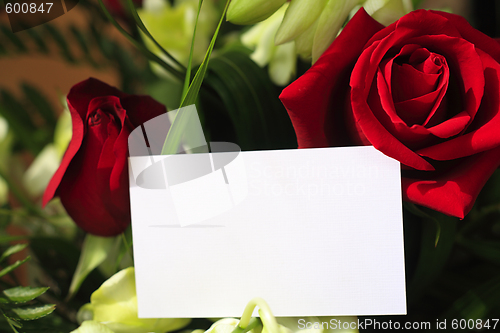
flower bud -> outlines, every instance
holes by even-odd
[[[262,67],[269,65],[268,71],[272,82],[280,86],[284,86],[292,80],[296,70],[296,57],[295,46],[293,41],[280,45],[275,45],[274,41],[274,37],[283,19],[284,14],[288,7],[287,2],[269,18],[257,24],[241,36],[242,43],[246,46],[255,50],[250,56],[252,60]]]
[[[244,25],[257,23],[269,17],[284,4],[287,0],[232,0],[227,11],[227,20],[235,24],[244,24]]]
[[[352,9],[360,3],[360,0],[329,0],[326,5],[322,13],[318,19],[318,25],[314,35],[313,47],[311,52],[313,64],[317,60],[330,45],[336,37],[345,21]]]
[[[368,14],[369,14],[376,20],[382,24],[387,26],[391,24],[406,14],[410,12],[413,8],[411,0],[367,0],[363,5]]]
[[[82,307],[80,311],[86,313],[78,315],[81,319],[83,317],[88,318],[91,311],[93,321],[104,325],[115,333],[147,333],[151,332],[158,333],[162,333],[177,330],[189,324],[190,320],[189,318],[142,319],[138,318],[137,300],[134,268],[130,267],[117,273],[101,285],[91,296],[91,303]]]
[[[316,0],[313,5],[310,0],[292,0],[290,5],[277,32],[275,41],[277,45],[285,43],[294,39],[307,30],[320,16],[325,7],[328,0]]]
[[[9,127],[8,123],[4,118],[0,116],[0,168],[7,168],[7,161],[9,157],[13,140],[12,133],[9,133]],[[0,175],[0,206],[4,205],[8,200],[8,187],[6,182]]]

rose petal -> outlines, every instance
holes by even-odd
[[[428,207],[446,214],[462,218],[470,211],[480,191],[486,182],[493,173],[500,165],[500,147],[472,156],[462,161],[450,172],[434,179],[430,180],[423,180],[407,178],[402,178],[403,194],[404,200]]]
[[[335,40],[329,48],[319,59],[311,69],[281,92],[280,98],[287,110],[294,126],[297,136],[299,148],[325,147],[343,143],[341,133],[344,129],[341,121],[331,118],[341,116],[348,89],[341,84],[349,78],[350,70],[366,42],[373,34],[384,27],[373,19],[362,8],[348,23],[341,34]],[[331,96],[330,92],[335,92]]]
[[[449,20],[459,32],[461,37],[471,42],[478,48],[490,55],[494,59],[498,62],[500,62],[500,44],[495,42],[492,38],[481,32],[475,29],[468,23],[466,19],[458,15],[444,12],[436,11],[430,11]]]
[[[373,113],[384,127],[403,144],[413,150],[418,147],[422,147],[435,143],[435,138],[424,126],[418,125],[414,125],[410,127],[399,117],[395,109],[387,83],[384,79],[381,70],[377,75],[377,84],[370,93],[368,103]]]
[[[131,123],[134,128],[142,124],[151,119],[163,114],[167,112],[166,107],[155,100],[149,96],[143,95],[128,95],[121,98],[121,104],[124,109],[131,112],[127,112],[127,116]]]
[[[481,152],[497,147],[500,143],[500,102],[499,98],[500,94],[500,65],[491,57],[480,50],[476,50],[481,57],[484,68],[485,89],[485,93],[482,99],[482,103],[477,114],[476,118],[469,128],[470,132],[448,141],[418,151],[419,154],[437,160],[450,160],[472,155]]]
[[[57,189],[71,161],[77,153],[81,146],[82,142],[85,132],[85,127],[82,118],[78,112],[70,105],[69,108],[72,120],[72,137],[70,142],[59,167],[51,179],[43,195],[42,202],[43,207],[56,195]]]
[[[127,143],[129,134],[134,127],[166,112],[166,108],[149,97],[128,95],[95,79],[89,79],[74,86],[68,96],[68,105],[73,119],[73,136],[59,168],[51,180],[44,194],[43,201],[44,205],[56,195],[60,196],[63,204],[72,218],[86,231],[101,236],[112,236],[122,232],[130,224],[130,213],[128,183],[128,176],[126,171],[128,150]],[[121,106],[126,105],[127,111]],[[129,119],[134,120],[134,125]],[[87,125],[88,121],[92,126]]]
[[[374,80],[374,75],[378,69],[378,65],[391,46],[391,40],[399,38],[397,34],[392,34],[382,41],[378,42],[374,42],[371,46],[365,49],[359,58],[352,72],[350,81],[351,91],[351,103],[354,116],[357,123],[368,140],[373,146],[387,155],[398,160],[402,163],[413,168],[420,170],[434,170],[433,166],[406,146],[390,133],[381,123],[374,114],[367,102],[367,98],[370,93],[371,84]],[[389,101],[392,103],[392,97],[388,98],[381,98],[382,103]]]
[[[124,230],[130,222],[130,216],[126,216],[127,210],[123,208],[128,206],[128,202],[122,203],[122,207],[115,207],[110,199],[109,178],[111,170],[104,161],[99,167],[101,156],[107,157],[110,144],[114,139],[113,132],[108,133],[108,125],[116,126],[110,118],[103,116],[102,121],[97,125],[89,126],[80,150],[73,159],[66,171],[58,189],[58,194],[67,212],[82,229],[95,235],[106,236],[116,235]],[[113,135],[108,138],[109,134]]]
[[[440,74],[427,74],[420,71],[407,63],[401,65],[395,64],[393,66],[392,83],[392,87],[395,88],[393,94],[395,102],[402,102],[420,97],[428,94],[436,90]]]
[[[477,75],[482,72],[482,61],[478,54],[475,46],[469,42],[463,39],[440,35],[438,36],[423,36],[411,39],[411,43],[416,43],[433,50],[438,53],[444,56],[450,67],[455,74],[451,77],[454,77],[463,98],[463,109],[455,111],[455,114],[448,115],[451,118],[462,111],[466,111],[473,119],[481,102],[484,92],[484,86],[485,84],[483,75]],[[457,98],[455,95],[448,98]]]
[[[80,115],[84,119],[87,114],[88,107],[92,99],[99,97],[108,96],[116,96],[120,98],[127,96],[127,95],[116,88],[108,85],[94,78],[90,78],[73,86],[68,94],[67,98],[68,102]]]
[[[42,206],[44,206],[56,195],[57,189],[67,168],[72,159],[80,148],[85,132],[86,125],[84,125],[87,115],[89,104],[93,98],[112,95],[120,97],[127,95],[117,89],[106,84],[94,78],[90,78],[73,86],[67,96],[67,100],[72,119],[72,127],[73,134],[70,142],[58,169],[50,181],[44,193],[42,200]]]
[[[398,38],[398,42],[404,42],[404,44],[408,44],[408,39],[414,37],[425,35],[427,36],[436,35],[445,35],[455,37],[461,37],[460,33],[453,23],[449,21],[447,17],[445,17],[438,12],[429,11],[420,9],[413,11],[404,16],[399,20],[390,25],[385,29],[380,30],[378,33],[374,34],[367,44],[368,45],[372,44],[375,41],[385,38],[391,34],[397,29],[399,30],[398,34],[403,38]]]

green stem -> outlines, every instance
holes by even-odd
[[[183,97],[180,104],[179,109],[185,106],[195,104],[199,92],[208,67],[209,60],[222,24],[230,3],[230,0],[226,0],[226,5],[220,19],[202,63],[199,68],[192,82],[191,82],[187,91]],[[179,110],[176,114],[173,120],[162,148],[161,155],[166,155],[175,154],[180,144],[181,134],[184,132],[187,121],[185,117],[183,116],[185,112],[180,112],[183,110]]]
[[[191,77],[192,61],[194,50],[196,33],[200,14],[202,5],[203,4],[203,0],[199,0],[199,5],[196,18],[193,34],[191,44],[188,66],[186,70],[186,75],[184,81],[184,83],[181,100],[184,100],[185,97],[189,88]]]
[[[264,327],[266,327],[269,333],[279,333],[279,329],[278,324],[268,304],[261,297],[256,297],[251,300],[247,305],[239,322],[238,327],[244,329],[248,327],[250,323],[251,317],[253,313],[256,306],[260,307],[259,308],[259,315]]]
[[[12,324],[10,319],[3,310],[3,309],[0,308],[0,310],[2,314],[11,328],[15,333],[19,333],[16,329]]]
[[[128,253],[131,257],[132,259],[133,257],[133,255],[130,249],[131,249],[131,244],[129,244],[126,238],[125,232],[124,232],[120,235],[122,235],[122,239],[125,245],[126,249],[125,253]],[[121,259],[120,260],[121,262]]]
[[[158,43],[156,39],[153,38],[153,37],[146,27],[138,14],[134,4],[132,0],[124,0],[126,1],[130,11],[137,25],[141,30],[160,50],[165,56],[173,62],[180,68],[184,71],[186,71],[186,68],[176,59]]]
[[[250,331],[259,326],[262,326],[262,323],[260,319],[258,318],[252,318],[249,323],[245,328],[243,328],[238,325],[231,333],[246,333]]]
[[[147,57],[151,60],[157,63],[177,78],[182,81],[184,78],[184,74],[180,72],[176,69],[151,52],[143,45],[133,38],[128,32],[124,30],[112,16],[107,9],[103,3],[102,0],[98,0],[101,7],[109,21],[116,27],[119,32],[123,35],[138,49]]]

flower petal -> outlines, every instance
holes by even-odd
[[[318,25],[314,36],[314,40],[312,54],[313,63],[315,63],[336,37],[350,12],[359,4],[360,0],[344,0],[340,1],[336,0],[329,0],[318,20]]]
[[[436,178],[429,175],[430,180],[415,179],[402,177],[403,199],[436,210],[445,214],[462,218],[470,211],[480,191],[488,179],[500,165],[500,147],[469,157],[462,161],[451,171]]]
[[[348,87],[343,87],[342,82],[348,80],[351,68],[367,40],[375,33],[384,27],[371,18],[362,8],[349,22],[339,36],[310,70],[283,90],[280,98],[287,109],[297,135],[299,148],[326,147],[332,145],[340,145],[344,143],[345,137],[339,133],[345,130],[341,120],[330,118],[343,115],[344,102],[348,92]],[[330,91],[334,93],[330,97]]]
[[[316,21],[323,11],[328,0],[317,0],[312,5],[310,0],[295,0],[290,3],[282,22],[276,34],[275,41],[277,45],[288,42],[294,39],[309,28]]]
[[[437,160],[450,160],[472,155],[500,146],[500,65],[491,57],[479,49],[477,51],[481,58],[484,68],[485,92],[475,118],[469,128],[467,133],[450,140],[437,145],[431,146],[418,151],[419,154]]]
[[[227,11],[227,20],[235,24],[240,24],[245,25],[257,23],[269,17],[284,4],[287,0],[232,0]]]

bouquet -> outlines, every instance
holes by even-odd
[[[306,329],[354,332],[384,329],[499,329],[500,309],[500,133],[500,44],[492,30],[486,30],[476,16],[476,28],[452,8],[435,8],[433,1],[387,0],[113,0],[65,1],[64,7],[49,9],[46,3],[4,0],[0,24],[0,62],[41,57],[65,64],[66,68],[89,68],[95,76],[71,82],[61,90],[28,81],[8,86],[0,79],[0,255],[0,332],[131,332],[297,332]],[[196,105],[206,141],[235,142],[243,151],[358,146],[371,146],[401,163],[407,304],[407,316],[274,317],[271,304],[255,295],[238,319],[138,318],[128,171],[128,135],[152,119],[189,105]],[[175,154],[187,129],[181,117],[174,117],[160,154]],[[255,308],[259,309],[260,318],[251,318]]]

